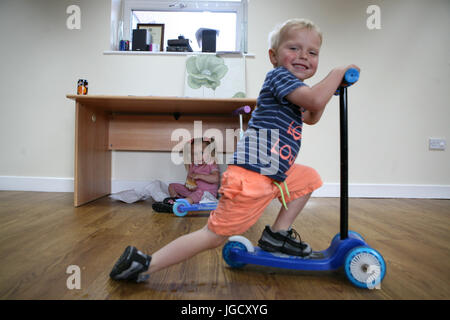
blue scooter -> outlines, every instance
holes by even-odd
[[[188,212],[195,211],[210,211],[215,210],[217,206],[217,202],[211,202],[195,204],[191,204],[185,199],[177,199],[173,206],[172,210],[176,216],[182,217],[186,215],[187,215]]]
[[[258,247],[253,246],[249,240],[242,236],[231,236],[222,251],[223,258],[231,268],[240,268],[248,264],[300,270],[316,271],[335,270],[344,267],[347,278],[357,287],[370,289],[378,288],[386,273],[386,264],[381,254],[367,244],[362,236],[356,232],[348,230],[348,151],[347,146],[348,142],[347,127],[347,87],[359,80],[359,72],[355,69],[348,69],[344,77],[343,84],[336,92],[340,97],[340,107],[341,173],[340,223],[340,233],[336,234],[331,241],[329,248],[323,251],[314,251],[306,258],[278,253],[267,252]]]

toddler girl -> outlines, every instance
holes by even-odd
[[[172,183],[168,186],[170,197],[163,200],[163,202],[155,202],[152,206],[153,209],[158,212],[172,212],[173,205],[176,199],[185,198],[190,204],[199,203],[206,191],[217,197],[220,176],[218,166],[208,151],[213,147],[212,143],[212,139],[206,138],[202,139],[193,139],[188,143],[184,149],[185,154],[192,156],[186,161],[191,163],[186,166],[187,172],[187,176],[185,184],[177,183]],[[202,152],[195,153],[195,144],[197,143],[202,144]]]

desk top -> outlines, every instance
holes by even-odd
[[[253,109],[256,105],[256,99],[244,98],[231,98],[227,99],[213,98],[198,98],[176,97],[146,96],[125,96],[103,95],[68,95],[65,96],[85,106],[99,110],[114,112],[131,112],[154,113],[175,113],[173,112],[188,113],[217,114],[228,114],[232,112],[236,109],[243,106],[248,105]]]

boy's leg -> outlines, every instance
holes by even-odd
[[[171,242],[153,254],[149,270],[149,274],[155,272],[188,259],[201,252],[206,250],[215,248],[223,244],[229,237],[216,234],[208,229],[206,225],[203,228],[192,233],[180,237]]]
[[[205,250],[215,248],[221,245],[227,240],[227,236],[218,235],[211,231],[206,226],[201,229],[192,233],[180,237],[171,242],[156,252],[151,256],[147,256],[133,247],[127,247],[125,251],[114,266],[109,276],[115,280],[126,280],[138,282],[145,280],[147,276],[141,275],[148,270],[150,274],[167,267],[181,262]]]
[[[147,279],[149,275],[142,275],[142,273],[147,271],[151,261],[151,256],[149,256],[140,251],[136,248],[132,246],[128,246],[123,253],[116,262],[112,269],[110,273],[110,277],[114,280],[124,280],[136,282],[141,282]]]
[[[306,257],[310,255],[312,252],[310,245],[305,242],[303,242],[298,232],[291,228],[293,222],[300,213],[311,196],[311,193],[309,193],[288,203],[288,209],[286,209],[282,206],[276,219],[272,227],[266,226],[258,243],[261,249],[268,251],[274,251],[281,252],[286,254]]]
[[[310,197],[312,192],[322,186],[322,180],[316,170],[310,167],[298,164],[294,164],[286,173],[287,177],[286,179],[287,191],[284,184],[281,184],[282,188],[284,191],[288,209],[286,209],[282,206],[276,219],[272,227],[273,231],[285,230],[289,229],[294,221],[303,209]],[[281,202],[281,191],[278,192],[279,199]]]
[[[303,209],[310,197],[313,191],[321,186],[322,182],[320,177],[315,170],[309,167],[297,164],[294,164],[288,172],[286,182],[289,191],[289,195],[283,183],[282,188],[287,197],[287,210],[282,206],[276,219],[272,227],[266,226],[259,241],[259,245],[263,250],[272,251],[278,251],[292,255],[307,256],[312,252],[311,247],[306,243],[302,241],[298,232],[291,228],[292,224]],[[281,190],[278,195],[281,199]]]
[[[283,230],[288,230],[291,226],[306,204],[310,197],[312,192],[290,202],[287,210],[282,206],[275,221],[270,229],[275,232]]]

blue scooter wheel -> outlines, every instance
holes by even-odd
[[[185,216],[188,212],[186,211],[180,211],[180,210],[185,204],[181,202],[175,202],[172,209],[175,215],[181,217]]]
[[[244,244],[241,243],[236,241],[230,241],[225,244],[225,245],[222,250],[222,254],[223,258],[228,265],[233,268],[240,268],[246,265],[245,263],[235,262],[237,261],[232,260],[231,255],[231,249],[235,249],[236,248],[245,252],[247,252],[247,249]]]
[[[378,251],[369,247],[360,246],[354,248],[349,251],[345,259],[344,267],[347,278],[349,279],[351,283],[358,287],[366,289],[374,289],[380,284],[384,277],[386,272],[386,265],[384,259]]]

